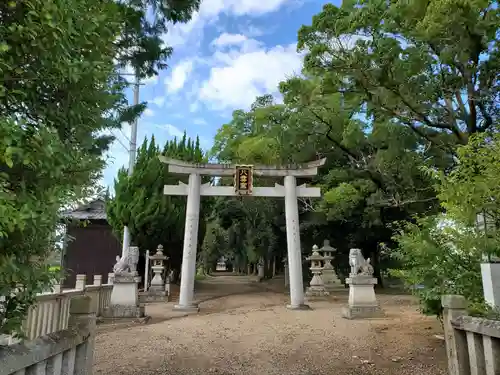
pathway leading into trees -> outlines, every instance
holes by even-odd
[[[311,301],[312,311],[290,311],[284,308],[289,298],[281,292],[283,279],[261,284],[253,282],[253,278],[238,276],[221,276],[199,281],[197,297],[201,302],[201,314],[172,319],[171,308],[173,303],[148,305],[146,310],[153,318],[149,324],[110,330],[101,330],[96,339],[94,374],[135,375],[171,374],[182,375],[186,374],[263,375],[268,374],[313,375],[325,374],[348,375],[410,374],[429,375],[447,374],[444,343],[433,336],[440,331],[439,323],[434,319],[421,316],[411,298],[407,296],[384,295],[379,298],[388,318],[372,320],[350,321],[341,318],[341,309],[348,296],[342,292],[330,301]]]

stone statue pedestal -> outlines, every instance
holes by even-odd
[[[143,318],[145,315],[145,306],[139,304],[138,285],[141,279],[137,272],[133,271],[134,272],[125,272],[115,273],[111,297],[110,306],[103,311],[103,317],[108,318]]]
[[[374,287],[377,283],[377,279],[370,275],[351,275],[346,279],[346,283],[349,284],[349,294],[348,307],[345,307],[342,312],[342,316],[347,319],[355,319],[364,318],[381,317],[385,316],[380,308],[375,295]]]

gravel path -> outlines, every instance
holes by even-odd
[[[255,286],[244,287],[234,284],[234,288],[248,292],[243,295],[233,295],[206,301],[200,305],[202,312],[197,315],[159,322],[151,324],[101,332],[96,338],[95,361],[95,374],[131,375],[174,374],[179,375],[190,374],[263,375],[267,374],[336,375],[360,375],[405,374],[434,375],[446,374],[444,342],[432,337],[436,333],[440,333],[440,328],[435,319],[420,316],[410,298],[397,296],[381,296],[380,301],[388,317],[381,319],[351,321],[341,318],[341,309],[345,301],[345,295],[340,295],[337,301],[311,301],[312,311],[289,311],[284,307],[289,298],[285,295],[267,291],[256,292]]]

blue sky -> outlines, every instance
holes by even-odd
[[[200,9],[189,23],[173,26],[164,37],[164,41],[175,49],[169,64],[169,68],[161,72],[158,76],[147,80],[140,88],[140,101],[147,101],[148,107],[138,121],[138,145],[147,137],[154,136],[161,143],[187,132],[188,136],[194,137],[199,136],[203,148],[209,149],[218,128],[230,120],[232,111],[236,109],[247,109],[257,95],[268,93],[277,95],[277,85],[282,80],[301,71],[302,57],[296,53],[297,32],[301,25],[311,23],[312,16],[319,13],[326,0],[203,0]],[[123,130],[113,132],[117,139],[108,153],[108,163],[103,175],[103,185],[111,186],[119,168],[128,164],[128,152],[124,146],[128,146],[129,126],[124,124]]]

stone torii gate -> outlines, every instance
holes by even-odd
[[[284,197],[286,222],[288,263],[290,283],[290,303],[286,308],[293,309],[308,309],[304,302],[304,292],[302,276],[302,264],[299,223],[298,197],[321,197],[320,188],[305,187],[305,185],[297,186],[296,178],[314,177],[317,173],[318,167],[324,165],[326,158],[300,165],[279,166],[214,164],[195,164],[159,156],[160,161],[168,165],[168,172],[176,174],[189,175],[189,181],[187,185],[181,182],[177,185],[164,185],[164,195],[187,196],[187,201],[181,272],[181,280],[179,302],[173,309],[185,311],[199,311],[198,305],[193,302],[196,267],[196,259],[201,196],[235,196],[248,195],[260,197]],[[212,186],[211,183],[201,184],[201,175],[216,177],[226,177],[235,176],[235,186]],[[264,177],[284,177],[284,185],[277,184],[273,187],[252,187],[253,176]]]

